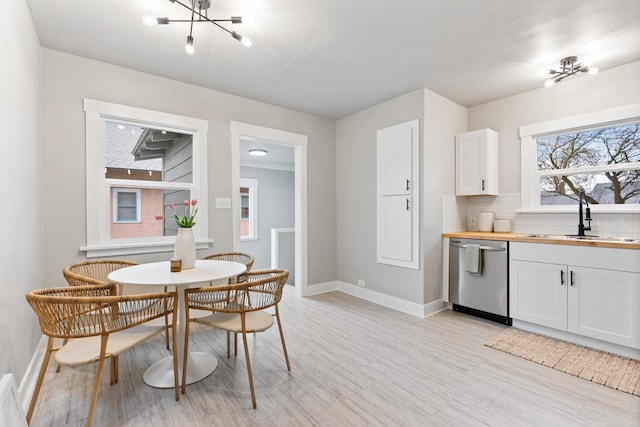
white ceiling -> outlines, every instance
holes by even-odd
[[[561,58],[572,55],[591,61],[602,70],[640,60],[640,0],[218,0],[213,0],[209,16],[215,18],[252,15],[257,19],[255,25],[242,24],[228,27],[252,38],[254,46],[248,49],[209,22],[194,25],[195,53],[192,57],[183,51],[190,24],[184,23],[147,27],[140,22],[143,15],[166,16],[175,19],[189,19],[188,12],[177,4],[166,0],[27,0],[42,46],[201,86],[331,118],[339,118],[416,89],[425,87],[464,106],[476,105],[540,87],[546,78],[538,70],[558,67]]]

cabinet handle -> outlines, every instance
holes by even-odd
[[[485,179],[482,179],[482,191],[486,190],[485,189]]]
[[[574,276],[574,272],[572,269],[570,272],[570,286],[574,287],[573,286],[575,285]]]
[[[565,282],[564,275],[564,270],[562,270],[560,271],[561,275],[561,286],[564,286]]]
[[[408,211],[410,210],[409,203],[410,203],[409,199],[406,199],[406,210]]]
[[[409,191],[410,189],[410,181],[408,178],[406,181],[406,191]]]

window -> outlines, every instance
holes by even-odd
[[[258,238],[257,228],[258,214],[257,206],[258,190],[258,180],[254,179],[240,178],[240,234],[241,240],[257,240]]]
[[[208,127],[207,121],[85,99],[86,125],[87,181],[87,245],[81,249],[87,251],[87,257],[166,251],[172,251],[177,228],[172,216],[182,214],[183,201],[189,199],[199,199],[199,211],[194,230],[198,248],[208,248],[208,239],[206,169],[206,143]]]
[[[640,210],[640,103],[630,106],[520,128],[522,143],[522,193],[523,209],[546,210],[561,210],[577,204],[580,192],[584,191],[591,206],[597,210],[608,211],[625,211]]]
[[[136,189],[132,190],[112,188],[113,198],[113,212],[112,223],[139,223],[141,219],[140,216],[140,190]]]

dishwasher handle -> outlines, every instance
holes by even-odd
[[[489,246],[482,245],[479,247],[481,250],[490,251],[505,251],[505,248]],[[454,243],[450,243],[450,246],[460,248],[465,248],[468,246],[466,245]]]

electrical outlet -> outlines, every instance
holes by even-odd
[[[365,281],[363,280],[358,280],[358,282],[357,283],[359,287],[365,287]]]
[[[476,226],[477,224],[477,218],[475,217],[471,217],[470,220],[470,225],[472,226]]]

